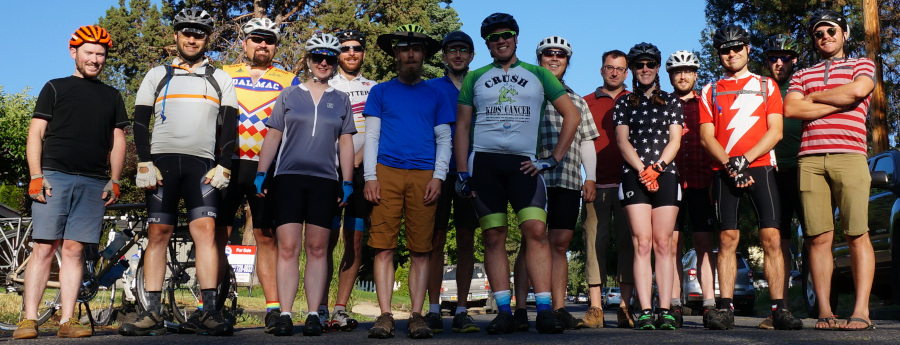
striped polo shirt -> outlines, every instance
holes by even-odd
[[[817,119],[804,121],[799,156],[824,153],[852,153],[867,154],[867,137],[866,120],[871,94],[857,104],[854,109],[827,115]],[[828,90],[850,83],[858,77],[863,76],[873,78],[875,68],[872,60],[865,58],[844,58],[823,61],[811,67],[802,70],[794,74],[791,80],[789,92],[799,92],[806,96],[813,92]]]

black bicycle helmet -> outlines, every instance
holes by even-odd
[[[741,26],[730,24],[724,24],[717,29],[713,38],[713,46],[718,50],[735,46],[749,44],[749,33]]]
[[[512,15],[504,13],[493,13],[484,19],[481,25],[481,37],[485,39],[489,33],[493,30],[499,27],[504,27],[514,31],[518,34],[519,32],[519,27],[516,21]]]
[[[175,15],[173,22],[174,30],[179,31],[184,28],[189,27],[201,29],[207,33],[212,33],[214,21],[209,13],[201,8],[197,7],[192,7],[190,8],[185,8]]]
[[[348,41],[357,41],[365,48],[366,43],[365,39],[365,35],[361,32],[356,30],[349,30],[339,31],[336,35],[341,44],[342,43]]]
[[[631,64],[641,59],[650,59],[654,60],[657,64],[661,64],[661,54],[657,47],[651,43],[641,42],[632,47],[629,51],[626,57],[629,64]]]
[[[777,34],[767,39],[764,44],[764,54],[771,52],[785,52],[790,54],[795,57],[799,56],[799,48],[797,43],[791,36],[784,34]]]
[[[828,23],[834,26],[838,26],[845,32],[849,31],[848,27],[848,23],[845,17],[841,14],[835,11],[825,9],[827,10],[821,10],[815,13],[811,18],[808,25],[808,31],[810,36],[812,36],[814,30],[818,24],[823,23]]]
[[[469,46],[470,49],[475,47],[473,41],[469,35],[461,31],[454,31],[445,35],[442,42],[441,46],[445,48],[448,43],[455,42],[461,42]]]

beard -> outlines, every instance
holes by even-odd
[[[178,52],[181,59],[189,63],[194,63],[198,61],[204,57],[206,51],[206,47],[202,47],[197,53],[193,55],[189,55],[183,51],[180,45],[177,45]]]
[[[259,54],[255,52],[251,55],[253,55],[251,59],[252,63],[252,65],[257,66],[266,66],[270,65],[273,60],[273,56],[272,56],[268,54]]]
[[[424,68],[422,63],[412,67],[405,67],[402,63],[398,61],[398,76],[407,79],[417,79],[422,75]]]
[[[693,84],[685,86],[686,87],[682,88],[681,84],[674,84],[673,87],[675,93],[679,95],[685,95],[689,93],[693,90],[694,85]]]
[[[81,75],[82,76],[87,79],[96,79],[102,71],[102,66],[95,72],[97,73],[88,72],[86,68],[86,64],[76,64],[76,68],[77,70]]]

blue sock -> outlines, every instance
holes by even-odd
[[[535,294],[536,306],[537,312],[540,312],[544,310],[551,310],[551,292],[540,292]]]
[[[512,313],[511,306],[510,307],[511,301],[510,290],[504,290],[500,291],[494,291],[493,295],[498,307],[499,312],[504,312],[510,314]]]

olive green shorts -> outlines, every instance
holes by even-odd
[[[868,232],[868,206],[871,178],[865,155],[854,153],[825,154],[804,155],[799,158],[799,185],[806,226],[804,236],[814,236],[834,230],[834,206],[839,210],[841,227],[846,235],[858,236]]]

